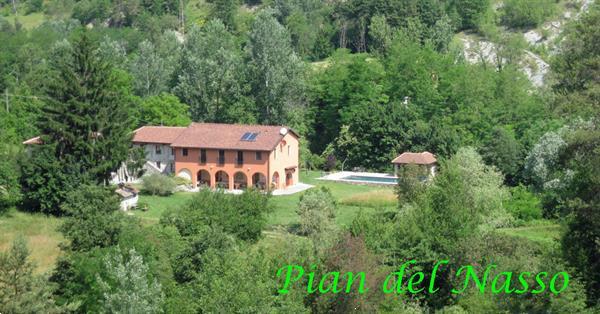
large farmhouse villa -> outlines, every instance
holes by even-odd
[[[299,173],[298,169],[299,149],[298,135],[292,130],[281,126],[274,126],[204,123],[193,123],[187,127],[144,126],[134,131],[133,145],[145,147],[146,154],[146,170],[167,174],[173,173],[178,176],[189,179],[194,187],[198,186],[217,187],[227,189],[241,189],[252,186],[264,189],[283,189],[299,182]],[[129,181],[124,173],[117,173],[119,181]]]
[[[299,160],[299,137],[293,130],[280,126],[205,123],[193,123],[187,127],[145,126],[134,131],[132,142],[134,147],[143,147],[146,153],[146,161],[144,168],[147,173],[173,174],[190,180],[193,187],[205,187],[229,189],[242,189],[252,186],[262,189],[277,190],[286,188],[299,182],[298,164]],[[125,183],[139,179],[128,172],[127,167],[123,166],[113,175],[112,183]],[[39,136],[22,143],[26,145],[40,144]]]

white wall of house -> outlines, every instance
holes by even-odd
[[[175,166],[174,168],[175,156],[173,153],[173,148],[168,144],[143,144],[144,149],[146,153],[147,166],[155,168],[153,172],[159,172],[163,174],[170,174],[174,172]],[[135,143],[134,147],[139,145]]]
[[[156,173],[168,175],[169,174],[174,173],[175,167],[175,157],[173,153],[173,148],[171,148],[169,144],[134,144],[133,147],[138,147],[143,146],[146,153],[146,162],[143,167],[145,174],[149,174]],[[128,172],[127,168],[124,163],[115,173],[113,173],[110,182],[111,184],[126,183],[134,183],[139,181],[139,178]]]

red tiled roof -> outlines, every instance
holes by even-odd
[[[177,127],[155,126],[144,126],[134,131],[134,136],[132,142],[137,143],[150,143],[171,144],[187,127]]]
[[[426,165],[435,163],[437,161],[435,157],[432,153],[426,152],[418,153],[404,152],[393,160],[392,163],[399,164],[419,164]]]
[[[251,125],[209,123],[193,123],[178,136],[170,145],[174,147],[204,148],[217,149],[225,149],[248,150],[270,151],[274,149],[284,136],[280,133],[283,127],[279,126]],[[254,141],[242,141],[242,137],[247,133],[258,133]],[[296,136],[298,135],[292,130],[286,129]]]

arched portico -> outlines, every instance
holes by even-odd
[[[209,171],[202,169],[200,170],[199,170],[197,174],[197,178],[198,186],[210,187],[211,185],[211,177]]]
[[[185,168],[180,170],[179,171],[177,175],[177,176],[191,181],[192,179],[192,175],[191,171]]]
[[[240,171],[239,171],[234,174],[234,189],[246,189],[248,186],[248,180],[246,174]]]
[[[265,190],[267,186],[267,178],[263,173],[257,172],[258,173],[254,173],[252,177],[252,186],[261,190]]]
[[[215,179],[216,187],[219,188],[227,189],[231,189],[229,182],[229,176],[225,171],[221,170],[219,171],[217,171],[215,175]]]

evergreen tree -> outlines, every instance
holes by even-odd
[[[72,46],[67,54],[53,61],[53,74],[48,84],[48,100],[39,122],[42,144],[32,150],[32,158],[25,162],[23,180],[27,198],[33,207],[48,212],[55,212],[69,190],[75,187],[81,182],[105,183],[110,177],[111,172],[117,169],[128,156],[131,136],[127,102],[125,97],[128,87],[120,86],[117,75],[111,66],[98,56],[96,46],[85,32]],[[48,189],[51,193],[41,193]]]
[[[63,311],[55,304],[52,298],[52,292],[51,288],[44,279],[34,276],[33,273],[35,266],[29,259],[30,253],[28,249],[24,238],[18,236],[13,243],[12,247],[6,253],[0,252],[0,313],[59,313]]]

